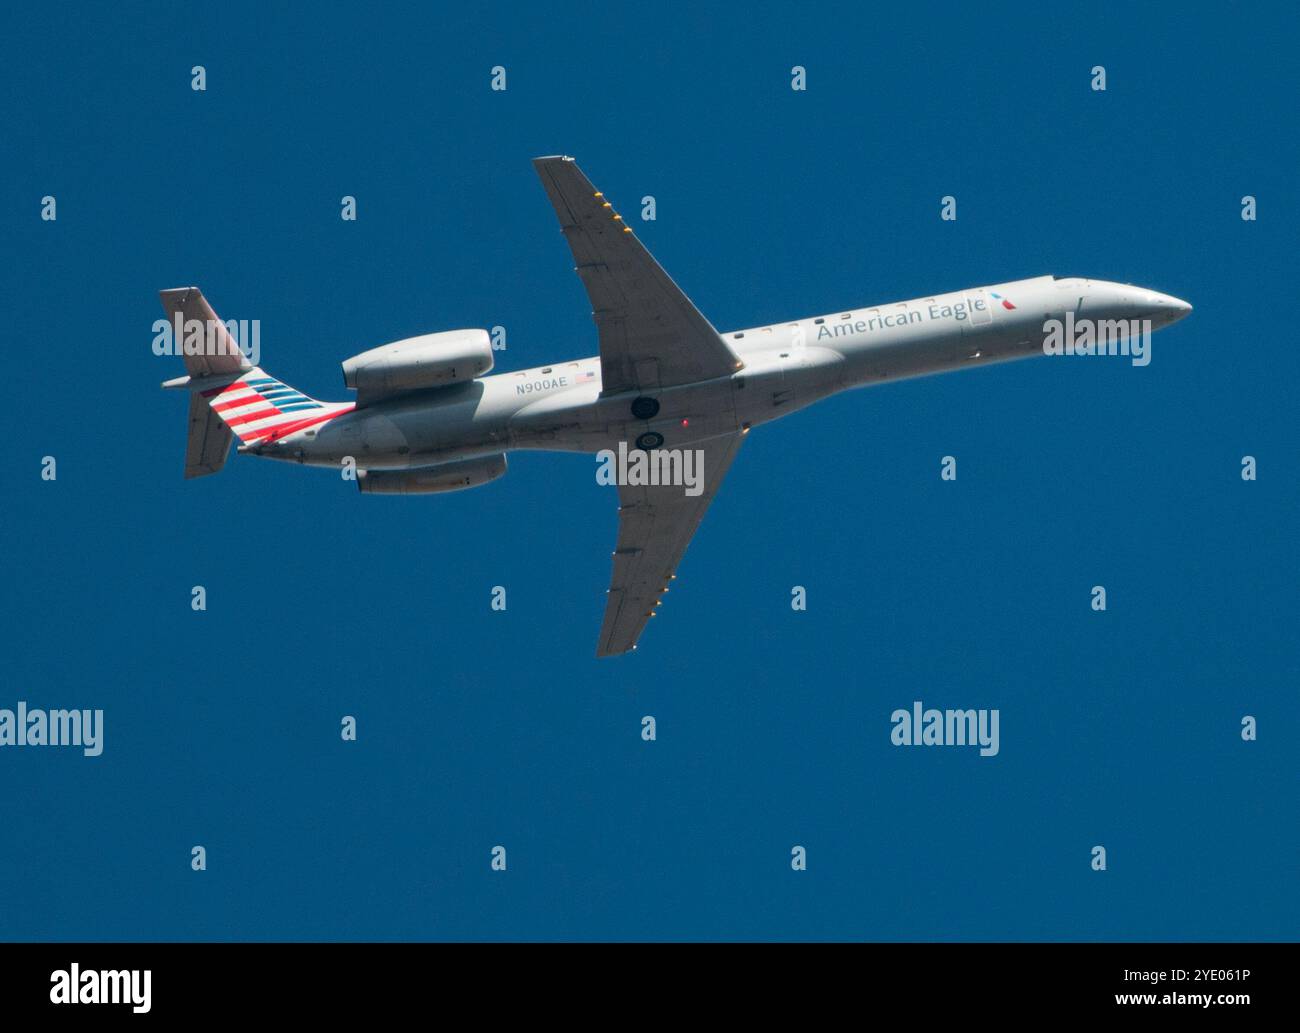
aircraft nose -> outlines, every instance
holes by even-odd
[[[1170,325],[1188,315],[1192,310],[1192,304],[1173,296],[1154,292],[1151,299],[1155,312],[1155,318],[1159,319],[1164,325]]]

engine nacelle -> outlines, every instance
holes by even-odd
[[[495,362],[488,332],[481,329],[466,329],[429,334],[377,347],[347,359],[342,364],[346,386],[373,399],[472,380],[490,371]]]
[[[401,471],[357,471],[357,482],[361,493],[390,494],[418,494],[457,491],[482,485],[503,475],[508,468],[505,453],[491,456],[451,462],[427,468]]]

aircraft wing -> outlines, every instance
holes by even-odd
[[[621,218],[570,157],[554,156],[534,159],[533,164],[554,207],[576,263],[576,269],[588,293],[598,331],[604,395],[636,390],[644,392],[729,375],[743,365],[709,322],[673,282]]]
[[[702,491],[698,496],[689,496],[682,485],[639,486],[619,485],[619,529],[610,589],[597,649],[597,657],[617,655],[631,650],[662,597],[692,537],[729,468],[744,435],[738,432],[691,445],[704,451]]]

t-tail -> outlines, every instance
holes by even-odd
[[[189,389],[190,399],[184,476],[188,479],[216,473],[225,467],[233,437],[240,439],[241,451],[278,440],[332,418],[352,405],[320,402],[283,383],[250,362],[196,286],[160,291],[160,297],[172,331],[174,350],[182,355],[188,375],[163,383],[164,388]]]

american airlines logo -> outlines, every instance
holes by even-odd
[[[51,973],[50,1002],[57,1005],[74,1004],[131,1005],[133,1013],[142,1014],[151,1010],[151,970],[82,970],[76,962],[67,969],[59,969]]]
[[[932,321],[987,323],[991,320],[990,307],[983,298],[976,297],[968,300],[935,301],[922,305],[901,304],[893,310],[854,320],[847,319],[834,323],[824,323],[818,327],[817,340],[864,334]],[[1004,309],[1013,310],[1017,307],[1001,296],[990,292],[990,296],[997,299]]]

